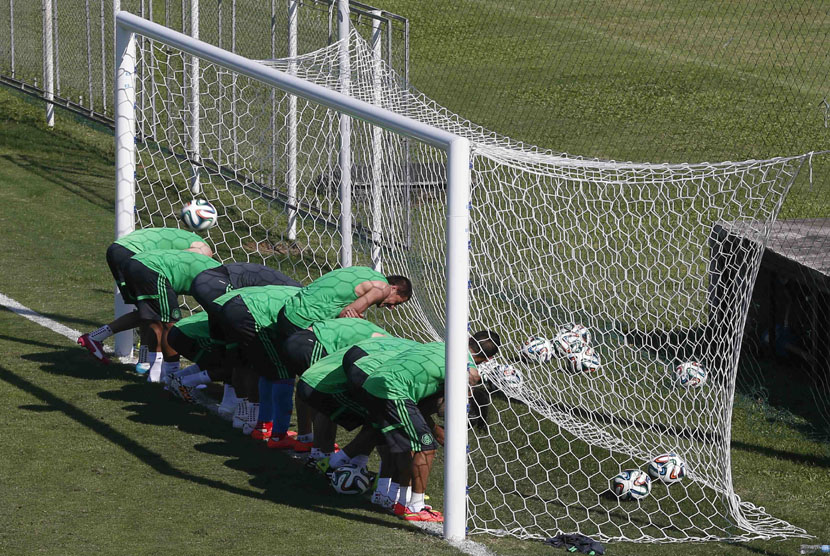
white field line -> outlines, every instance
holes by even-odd
[[[72,329],[42,315],[22,305],[16,301],[0,293],[0,306],[4,307],[17,314],[27,319],[53,331],[67,338],[73,342],[76,342],[78,337],[82,335],[80,331]]]
[[[82,333],[41,315],[10,298],[0,293],[0,305],[19,315],[75,342]],[[464,553],[473,556],[496,556],[485,545],[469,540],[458,542],[447,542]],[[429,534],[440,537],[443,535],[442,525],[432,523],[413,523]],[[205,399],[199,399],[199,404],[218,414],[216,410],[217,405],[212,399],[209,404]]]

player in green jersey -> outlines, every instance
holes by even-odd
[[[238,354],[238,360],[228,362],[233,367],[234,385],[241,400],[237,413],[234,417],[234,426],[259,439],[268,440],[271,434],[267,426],[270,416],[259,419],[260,389],[260,378],[264,377],[268,381],[290,383],[293,393],[293,378],[283,364],[275,348],[275,337],[276,319],[286,300],[298,292],[299,288],[287,286],[263,286],[234,290],[214,300],[222,309],[210,314],[211,335],[239,345],[234,354]],[[287,402],[281,395],[277,411],[281,420],[291,415],[290,393]],[[285,419],[286,432],[289,419]],[[274,396],[269,390],[267,396]]]
[[[207,311],[201,311],[183,319],[174,324],[167,336],[168,343],[178,353],[194,363],[190,366],[171,374],[168,378],[171,392],[188,402],[194,402],[192,394],[196,387],[215,381],[230,381],[231,377],[230,371],[226,368],[223,362],[227,345],[224,341],[217,340],[210,335],[210,331]]]
[[[402,276],[385,276],[369,267],[353,266],[334,270],[322,276],[300,290],[298,294],[286,303],[278,319],[279,349],[284,350],[283,344],[292,334],[309,328],[313,323],[340,317],[364,318],[366,310],[373,305],[392,309],[412,297],[412,286],[410,280]]]
[[[316,322],[312,325],[310,330],[303,330],[291,335],[286,342],[285,347],[281,352],[282,361],[292,375],[299,376],[320,359],[343,348],[347,348],[366,338],[389,335],[384,329],[364,319],[352,318],[342,318]],[[297,437],[285,437],[280,440],[269,440],[268,447],[276,449],[292,449],[296,452],[307,452],[312,449],[314,435],[312,428],[313,413],[299,396],[296,402],[298,433]]]
[[[436,441],[432,431],[418,406],[419,402],[439,394],[443,388],[446,373],[445,346],[443,342],[435,342],[414,347],[396,355],[394,359],[367,377],[361,387],[367,395],[367,406],[371,420],[377,429],[383,432],[386,444],[395,463],[401,488],[393,512],[408,521],[443,521],[443,516],[424,504],[424,494],[436,447]],[[475,333],[469,340],[469,352],[468,375],[471,386],[481,381],[477,366],[496,355],[500,342],[498,335],[489,331]]]
[[[212,251],[201,237],[192,232],[173,228],[146,228],[135,231],[120,238],[110,245],[106,253],[107,263],[123,299],[126,304],[136,304],[125,286],[122,266],[137,253],[161,249],[187,250],[200,253],[212,257]],[[109,360],[104,353],[103,341],[114,333],[109,323],[90,333],[85,334],[78,338],[77,342],[88,350],[92,355],[106,364]],[[120,330],[134,328],[129,313],[123,317],[125,321],[114,320],[114,326]],[[155,335],[142,333],[142,343],[149,346],[155,352],[158,348],[153,344]]]

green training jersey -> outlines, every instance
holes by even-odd
[[[202,271],[220,266],[220,262],[210,257],[197,253],[179,250],[157,250],[137,254],[132,258],[148,268],[155,271],[167,279],[176,293],[180,295],[189,294],[193,279]]]
[[[388,283],[384,275],[368,267],[353,266],[334,270],[313,281],[285,304],[285,316],[292,323],[301,328],[307,328],[317,322],[336,318],[343,309],[358,298],[355,292],[355,288],[362,283],[368,281],[380,281]]]
[[[300,288],[289,286],[278,286],[271,285],[243,288],[228,293],[241,295],[242,299],[258,326],[262,329],[268,328],[275,324],[279,313],[288,299],[297,294]]]
[[[118,239],[114,242],[136,253],[157,250],[183,250],[189,248],[193,242],[200,241],[204,241],[201,237],[190,231],[173,228],[146,228],[134,231]]]
[[[358,342],[372,337],[373,334],[390,335],[384,329],[364,319],[354,318],[338,318],[313,323],[312,329],[317,340],[329,354],[343,348],[352,346]]]
[[[389,336],[368,339],[334,352],[319,360],[303,373],[300,379],[313,388],[321,393],[332,394],[347,392],[347,378],[342,363],[344,354],[352,347],[358,347],[364,350],[368,355],[357,362],[370,358],[385,362],[402,351],[417,345],[415,341]]]
[[[210,352],[214,346],[225,347],[225,342],[219,341],[211,337],[209,325],[208,313],[203,310],[177,322],[173,327],[178,329],[186,336],[197,343],[203,349]]]
[[[417,402],[439,391],[444,385],[446,371],[445,342],[434,342],[420,345],[396,354],[394,358],[373,373],[363,384],[364,390],[375,397],[390,400],[398,400],[407,399]],[[475,366],[471,354],[468,358],[468,366]],[[358,360],[359,367],[362,360]]]

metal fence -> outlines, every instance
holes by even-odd
[[[106,124],[112,124],[113,16],[118,9],[127,11],[253,59],[281,58],[290,56],[289,10],[297,9],[297,50],[300,54],[324,47],[337,40],[336,0],[41,0],[0,0],[0,81],[45,100],[53,94],[55,103]],[[406,18],[357,2],[350,2],[351,26],[368,40],[377,26],[383,38],[381,45],[383,59],[406,81],[409,69],[409,26]],[[50,62],[54,70],[48,71]]]

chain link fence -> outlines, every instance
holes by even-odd
[[[112,124],[113,15],[117,7],[184,33],[194,34],[191,13],[198,12],[198,34],[200,39],[253,59],[283,58],[289,55],[289,8],[295,4],[297,11],[297,40],[299,53],[311,52],[337,41],[336,0],[46,0],[52,11],[54,51],[55,103],[107,124]],[[43,28],[45,3],[35,0],[0,0],[0,82],[45,99]],[[368,40],[375,31],[381,35],[381,57],[405,79],[408,71],[408,23],[405,18],[361,3],[350,2],[351,25]]]

